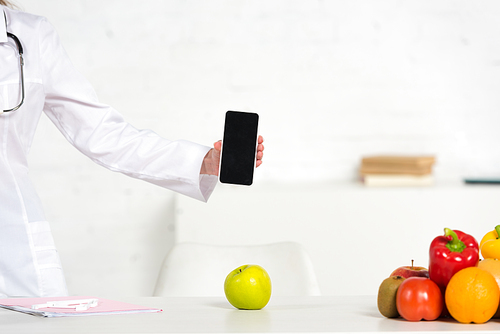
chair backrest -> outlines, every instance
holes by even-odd
[[[268,273],[271,279],[272,287],[272,295],[277,296],[294,296],[321,295],[311,260],[301,245],[294,242],[282,242],[264,245],[238,246],[223,246],[192,243],[182,243],[175,245],[167,255],[162,266],[153,296],[224,296],[224,282],[227,275],[233,270],[242,265],[249,264],[256,264],[262,266]]]

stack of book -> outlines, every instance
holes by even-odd
[[[432,156],[371,156],[362,158],[360,169],[360,173],[361,181],[367,186],[428,186],[433,185],[434,181],[432,169],[436,159]]]

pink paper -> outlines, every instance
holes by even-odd
[[[83,311],[79,310],[52,307],[48,308],[40,308],[36,311],[42,311],[54,313],[74,314],[95,313],[118,313],[151,312],[160,312],[163,310],[153,308],[145,307],[138,305],[117,301],[94,297],[82,296],[72,296],[68,297],[55,297],[33,298],[18,298],[0,299],[0,306],[16,306],[31,309],[31,306],[37,304],[43,304],[52,301],[62,301],[88,299],[98,299],[98,305]]]

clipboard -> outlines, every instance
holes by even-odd
[[[149,313],[162,312],[161,309],[146,307],[138,305],[112,300],[94,297],[82,296],[68,296],[64,297],[23,298],[0,299],[0,308],[16,311],[31,315],[43,317],[60,317],[83,316],[100,315],[121,314],[144,313]]]

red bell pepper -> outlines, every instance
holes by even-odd
[[[479,249],[478,244],[475,238],[458,230],[452,230],[445,227],[445,235],[436,237],[431,243],[429,253],[429,278],[437,284],[443,293],[448,283],[453,275],[460,270],[468,267],[477,266],[479,261]]]

